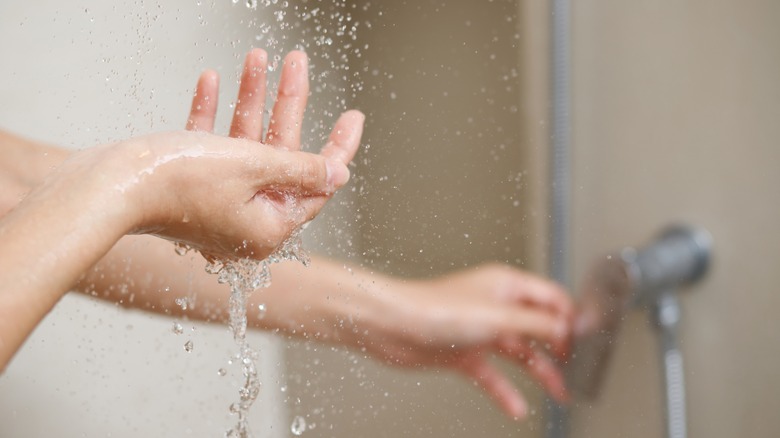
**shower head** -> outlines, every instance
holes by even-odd
[[[596,264],[587,277],[579,299],[579,313],[577,318],[572,358],[567,367],[567,379],[569,387],[579,396],[591,399],[598,397],[618,332],[627,312],[634,307],[654,305],[662,293],[675,290],[680,286],[693,283],[704,275],[709,265],[712,242],[710,234],[702,229],[678,225],[666,228],[654,241],[640,249],[626,248]]]
[[[710,263],[712,247],[712,237],[705,229],[676,225],[668,228],[662,232],[654,242],[638,251],[630,249],[624,249],[621,259],[626,266],[632,287],[632,294],[635,304],[646,305],[650,303],[654,303],[659,293],[696,282],[705,274]]]

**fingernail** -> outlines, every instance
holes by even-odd
[[[341,162],[333,159],[326,159],[327,182],[328,188],[332,190],[342,186],[348,182],[350,175],[348,168]]]

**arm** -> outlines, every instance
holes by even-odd
[[[334,190],[344,185],[350,176],[347,167],[358,147],[363,117],[358,112],[348,112],[339,119],[328,143],[319,155],[283,150],[248,140],[218,137],[207,133],[186,132],[157,134],[110,145],[96,147],[69,157],[0,221],[0,283],[0,371],[4,367],[32,330],[67,290],[74,286],[83,273],[101,259],[123,235],[144,233],[186,243],[209,257],[228,259],[239,257],[265,258],[297,228],[317,214]],[[43,147],[4,134],[7,157],[17,161],[23,153],[40,154]],[[40,166],[30,166],[24,176],[34,181],[46,166],[46,157]],[[18,188],[28,181],[24,178],[11,178]],[[8,175],[7,161],[3,174]]]
[[[252,297],[256,304],[264,301],[269,309],[264,319],[250,314],[255,326],[313,339],[328,341],[360,349],[387,363],[403,366],[447,366],[462,372],[480,384],[511,417],[524,417],[526,410],[525,402],[512,383],[487,359],[494,354],[502,355],[525,367],[559,402],[568,399],[561,373],[549,356],[564,357],[567,351],[573,308],[567,294],[554,284],[505,266],[489,265],[427,281],[402,280],[316,258],[308,269],[292,263],[272,267],[273,281],[270,289]],[[286,57],[273,114],[289,115],[284,118],[272,117],[265,142],[278,148],[296,150],[300,148],[300,129],[308,95],[307,59],[303,53],[293,52]],[[260,140],[262,136],[262,124],[257,123],[264,106],[266,54],[257,49],[247,56],[230,135]],[[203,81],[199,82],[188,127],[211,130],[215,113],[216,81]],[[197,278],[200,304],[218,302],[226,295],[199,272],[191,278]],[[208,305],[196,317],[215,318],[221,314]]]
[[[251,294],[248,309],[257,309],[263,303],[268,310],[262,318],[257,310],[248,312],[248,324],[253,327],[297,337],[337,344],[362,351],[388,364],[412,368],[437,366],[450,368],[474,380],[512,417],[524,417],[527,411],[526,403],[513,384],[489,359],[494,356],[501,356],[523,367],[557,400],[566,401],[568,397],[561,374],[551,357],[560,357],[565,354],[573,309],[565,293],[552,283],[503,265],[487,265],[429,280],[409,280],[391,277],[314,256],[308,268],[294,262],[272,265],[272,282],[269,288]],[[226,322],[229,290],[204,271],[202,261],[176,255],[170,243],[147,236],[130,236],[122,239],[81,284],[81,290],[92,291],[99,297],[131,307],[212,322]],[[196,306],[183,310],[175,301],[192,289],[196,295]]]
[[[567,398],[560,374],[548,356],[565,353],[572,307],[565,293],[555,285],[507,266],[491,265],[431,280],[419,281],[395,278],[315,257],[309,267],[288,263],[272,266],[273,281],[269,289],[252,295],[253,308],[262,302],[269,309],[262,319],[256,311],[249,314],[249,324],[254,327],[361,349],[388,363],[401,366],[446,366],[463,373],[482,385],[510,416],[523,417],[526,409],[524,400],[509,381],[487,360],[495,354],[504,356],[524,367],[557,399]],[[170,243],[148,236],[127,236],[122,239],[79,284],[79,290],[128,306],[210,321],[223,321],[227,318],[226,303],[230,291],[203,271],[203,262],[176,255]],[[291,119],[273,120],[266,142],[288,149],[296,149],[308,88],[305,56],[295,52],[285,60],[279,94],[273,113],[293,115]],[[263,126],[257,123],[257,115],[262,113],[265,91],[265,53],[256,49],[248,55],[231,132],[232,136],[261,139]],[[211,71],[200,77],[188,125],[188,129],[211,130],[216,109],[217,78]],[[197,291],[197,305],[185,312],[174,302],[189,290]],[[551,349],[531,347],[536,340],[538,345],[551,344]]]

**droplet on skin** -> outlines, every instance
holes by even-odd
[[[180,242],[174,242],[175,251],[178,255],[183,256],[187,254],[192,248],[192,247],[184,243]],[[189,222],[189,219],[186,215],[183,219],[184,224],[185,223]]]

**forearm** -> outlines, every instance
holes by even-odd
[[[55,178],[26,197],[24,201],[0,221],[0,267],[0,333],[0,370],[4,367],[35,326],[51,309],[66,291],[75,283],[81,274],[103,256],[127,229],[121,210],[121,201],[104,189],[63,183]]]
[[[266,291],[259,291],[251,297],[254,303],[267,305],[267,315],[256,322],[258,326],[305,338],[337,343],[348,346],[361,347],[367,339],[380,343],[394,331],[403,327],[398,320],[405,313],[408,294],[417,282],[389,277],[346,264],[315,257],[308,267],[293,263],[283,263],[272,268],[272,286]]]
[[[289,261],[271,266],[272,280],[270,287],[255,291],[250,297],[248,323],[250,327],[271,331],[276,330],[287,335],[357,346],[365,337],[365,330],[371,330],[375,337],[379,331],[398,326],[390,319],[396,314],[389,309],[401,309],[397,302],[391,306],[391,301],[413,284],[314,256],[309,267]],[[216,276],[205,272],[205,260],[197,253],[178,256],[170,242],[150,236],[125,236],[78,282],[77,290],[128,307],[211,322],[225,322],[228,316],[227,305],[230,292],[228,286],[217,283]],[[181,298],[194,297],[194,303],[186,303]],[[259,304],[265,305],[266,312],[259,312]]]
[[[251,308],[256,309],[261,302],[267,309],[264,315],[256,311],[249,313],[249,325],[261,329],[278,330],[291,335],[356,345],[364,338],[353,331],[354,327],[376,326],[389,327],[389,301],[408,283],[314,256],[310,267],[290,262],[272,266],[272,285],[267,289],[258,291],[251,296]],[[74,290],[128,307],[211,322],[227,321],[227,304],[229,288],[216,282],[216,277],[205,272],[205,261],[195,252],[181,257],[175,254],[171,242],[152,236],[123,236],[109,252],[80,278]],[[67,150],[30,141],[0,131],[0,143],[4,148],[0,164],[7,164],[14,172],[8,172],[30,187],[37,186],[51,170],[71,155]],[[195,306],[180,299],[191,296],[196,298]],[[20,163],[27,163],[23,169],[19,169]]]

